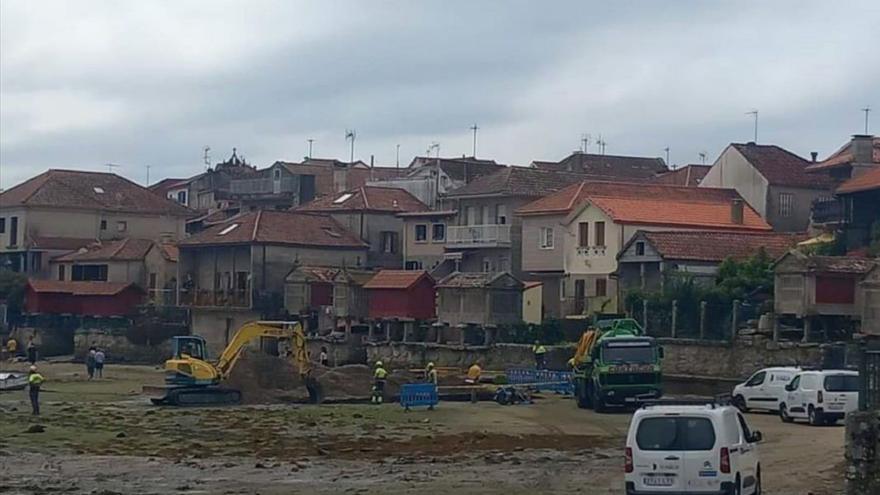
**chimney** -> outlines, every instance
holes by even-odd
[[[850,147],[854,162],[860,164],[871,164],[873,161],[873,142],[874,136],[870,135],[862,135],[853,135]]]
[[[738,225],[742,225],[744,222],[744,203],[742,199],[736,198],[732,200],[731,207],[731,223]]]
[[[811,152],[810,153],[811,157],[811,161],[814,163],[818,162],[817,161],[818,152],[813,151]]]

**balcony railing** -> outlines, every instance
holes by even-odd
[[[241,307],[246,308],[251,307],[251,296],[250,291],[243,289],[223,289],[219,290],[203,289],[182,289],[180,292],[180,305],[185,306],[208,307]]]
[[[246,179],[232,180],[230,183],[230,192],[233,194],[240,194],[244,195],[255,194],[277,194],[297,192],[297,180],[293,177],[286,177],[277,181],[270,178]]]
[[[821,198],[813,201],[812,206],[812,222],[815,224],[841,223],[844,219],[844,210],[842,202],[835,198]]]
[[[485,225],[449,226],[448,228],[446,244],[459,247],[490,247],[509,246],[511,243],[510,230],[510,225],[501,224]]]

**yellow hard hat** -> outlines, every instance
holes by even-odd
[[[382,361],[376,361],[375,365],[376,367],[380,367],[384,365],[383,364]]]

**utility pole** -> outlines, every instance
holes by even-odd
[[[746,115],[753,115],[754,117],[754,137],[753,142],[757,144],[758,136],[758,115],[759,113],[757,109],[754,110],[746,113]]]
[[[150,184],[150,171],[151,167],[150,165],[146,165],[146,185],[149,186]]]
[[[400,167],[400,144],[397,144],[396,147],[396,165],[399,170]]]
[[[474,125],[470,128],[473,132],[473,152],[472,156],[476,159],[477,143],[477,132],[479,128],[475,122]]]
[[[308,153],[307,158],[310,159],[312,158],[313,146],[314,139],[310,138],[308,140],[307,138],[308,146]]]
[[[354,152],[355,146],[356,132],[353,128],[352,130],[346,130],[345,136],[346,140],[350,140],[350,163],[354,163]]]
[[[861,111],[865,113],[865,119],[864,134],[866,135],[868,134],[869,124],[869,114],[871,111],[870,105],[865,107]]]

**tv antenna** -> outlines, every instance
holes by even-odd
[[[607,144],[608,143],[602,139],[601,133],[596,141],[596,143],[599,149],[601,155],[605,155],[605,148]]]
[[[476,158],[477,144],[477,132],[479,128],[475,122],[474,125],[470,128],[473,132],[473,157]]]
[[[872,110],[869,105],[864,108],[860,110],[865,113],[865,119],[864,134],[866,135],[868,134],[869,124],[869,114]]]
[[[440,143],[438,142],[432,142],[429,146],[426,151],[426,154],[430,157],[431,152],[434,151],[436,154],[436,158],[440,159],[439,158],[440,150]]]
[[[211,164],[210,152],[211,150],[210,146],[205,146],[203,149],[203,160],[206,167],[206,168],[210,168]]]
[[[587,133],[583,133],[585,134],[581,134],[580,143],[581,141],[581,152],[583,153],[587,153],[591,138],[591,135]]]
[[[668,146],[664,148],[666,158],[666,162],[667,166],[669,166],[670,154],[670,147]]]
[[[114,173],[114,168],[119,168],[120,166],[121,165],[110,163],[105,164],[105,166],[107,166],[109,174],[110,173]]]
[[[307,158],[310,159],[312,158],[313,144],[314,140],[313,138],[309,138],[308,140],[307,138],[308,146],[308,153]]]
[[[150,165],[146,165],[146,185],[149,186],[150,184],[150,171],[151,167]]]
[[[354,163],[354,155],[356,135],[356,130],[353,129],[345,131],[345,138],[350,144],[350,163]]]
[[[757,144],[758,136],[758,119],[759,111],[756,109],[746,113],[746,115],[753,115],[754,117],[754,137],[753,142]]]
[[[396,165],[398,169],[400,166],[400,144],[397,144],[396,147]]]
[[[702,165],[705,165],[706,162],[707,154],[706,152],[700,152],[699,155],[701,162]]]

